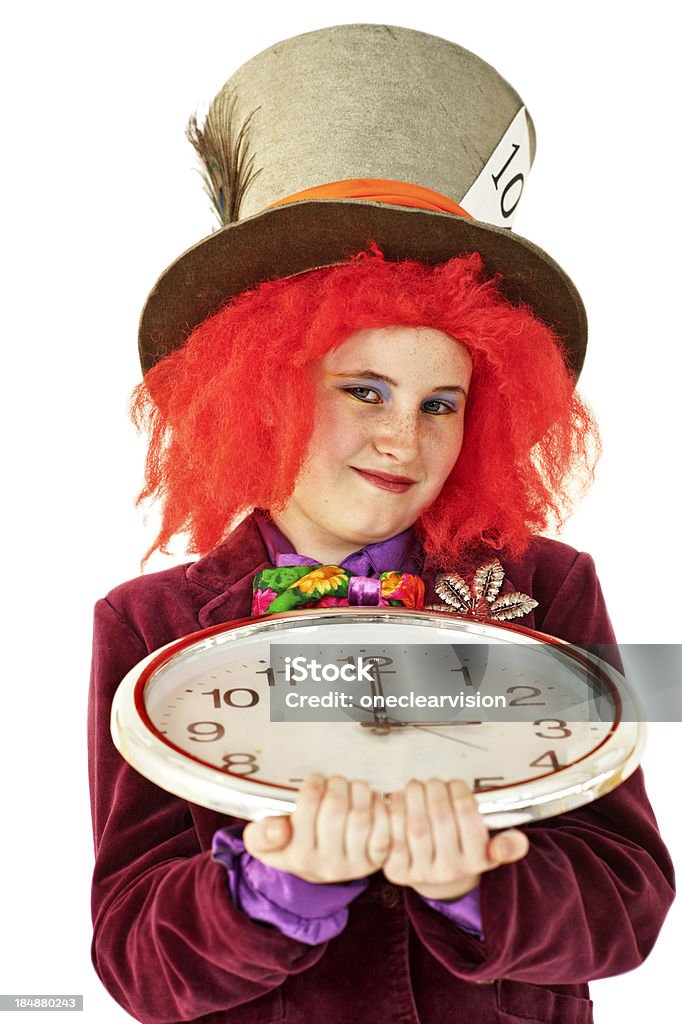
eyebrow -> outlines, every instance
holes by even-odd
[[[349,378],[371,380],[377,380],[385,382],[395,387],[399,386],[397,381],[386,375],[370,370],[355,371],[348,371],[331,375],[336,379]],[[467,395],[466,390],[460,385],[451,384],[447,385],[436,386],[430,390],[434,392],[439,392],[448,391],[461,393],[466,399]]]

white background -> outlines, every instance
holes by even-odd
[[[280,39],[337,21],[382,21],[441,34],[475,51],[503,72],[525,100],[537,125],[538,154],[515,226],[565,265],[584,296],[592,334],[581,387],[601,421],[605,449],[596,484],[563,539],[594,554],[618,635],[626,643],[678,641],[678,529],[680,331],[674,306],[678,291],[676,246],[679,230],[678,79],[672,4],[584,3],[458,3],[440,9],[433,2],[346,2],[336,14],[310,4],[148,3],[72,3],[27,3],[5,15],[2,79],[4,155],[2,163],[3,311],[2,358],[4,403],[3,600],[9,665],[2,681],[2,839],[0,993],[84,993],[84,1021],[102,1024],[129,1019],[105,994],[89,965],[89,876],[92,860],[86,775],[85,720],[92,602],[115,584],[134,575],[155,531],[132,506],[141,478],[143,447],[126,419],[127,395],[138,378],[135,325],[147,292],[162,268],[214,226],[184,131],[188,114],[204,107],[231,72],[251,55]],[[682,913],[675,908],[648,963],[632,974],[593,985],[598,1023],[636,1023],[650,1014],[653,1000],[674,1006],[682,935]],[[644,765],[652,800],[677,864],[682,856],[677,760],[682,731],[677,724],[653,727]],[[547,913],[561,914],[561,892],[547,893]]]

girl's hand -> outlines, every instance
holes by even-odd
[[[398,885],[411,887],[425,898],[439,900],[457,899],[473,889],[479,884],[481,874],[525,857],[530,844],[524,833],[514,829],[501,832],[491,837],[469,788],[461,781],[444,782],[432,779],[425,783],[411,780],[404,791],[391,794],[389,819],[390,837],[390,850],[382,870],[388,880]]]
[[[243,840],[248,852],[264,863],[314,883],[336,883],[365,877],[380,869],[388,852],[389,838],[388,812],[381,798],[364,782],[351,782],[339,776],[333,776],[327,779],[317,773],[307,777],[300,791],[295,810],[291,816],[273,817],[250,823],[244,830]]]

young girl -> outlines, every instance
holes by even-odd
[[[597,435],[573,387],[585,340],[580,304],[562,272],[528,243],[467,223],[465,210],[442,212],[465,195],[461,186],[434,200],[433,177],[407,173],[387,132],[395,173],[380,175],[368,155],[371,234],[364,245],[343,251],[364,221],[351,161],[339,158],[335,198],[301,196],[300,176],[291,190],[300,202],[239,220],[184,256],[160,281],[143,316],[141,343],[146,376],[135,395],[134,414],[151,430],[146,492],[165,502],[158,547],[185,530],[200,561],[125,583],[97,605],[90,727],[93,807],[97,854],[93,891],[95,965],[111,994],[139,1020],[290,1021],[592,1020],[586,981],[636,967],[651,948],[672,897],[672,871],[638,772],[611,794],[578,811],[490,837],[467,787],[458,780],[414,780],[387,805],[360,780],[311,776],[302,788],[294,815],[246,825],[170,796],[134,772],[114,751],[108,725],[112,695],[124,674],[147,653],[196,629],[264,612],[256,576],[271,566],[311,563],[311,573],[339,566],[368,581],[392,569],[422,577],[426,604],[436,601],[435,577],[448,569],[467,576],[495,556],[505,567],[504,589],[527,594],[530,608],[517,622],[578,644],[614,642],[591,558],[537,534],[562,515],[569,475],[588,477]],[[329,62],[337,59],[345,77],[354,144],[366,154],[380,122],[381,76],[372,76],[371,101],[349,77],[392,65],[382,48],[401,46],[387,97],[408,77],[398,117],[412,104],[424,119],[427,94],[444,101],[436,76],[447,53],[446,80],[477,69],[499,109],[511,90],[485,64],[441,40],[379,26],[350,26],[288,41],[245,66],[235,77],[242,98],[253,74],[270,138],[278,119],[268,113],[269,87],[290,114],[302,84],[281,75],[282,52],[305,57],[309,92],[319,104],[321,81],[333,81],[323,114],[336,126],[349,123],[328,109],[340,92]],[[269,173],[252,162],[241,131],[241,190]],[[231,204],[235,185],[208,160],[219,207]],[[471,80],[463,94],[476,124],[482,121]],[[365,144],[356,137],[370,109],[375,117]],[[194,141],[206,152],[211,117]],[[490,278],[508,252],[515,255],[499,279]],[[434,157],[421,140],[417,157],[430,167]],[[257,127],[256,107],[243,123]],[[234,113],[234,91],[222,103]]]

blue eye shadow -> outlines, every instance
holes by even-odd
[[[440,391],[434,393],[424,400],[425,402],[434,401],[441,401],[451,405],[455,411],[460,411],[464,398],[464,396],[458,391]]]
[[[391,389],[389,384],[385,381],[379,379],[369,378],[350,378],[343,383],[343,388],[366,388],[376,391],[385,403],[391,399]]]

